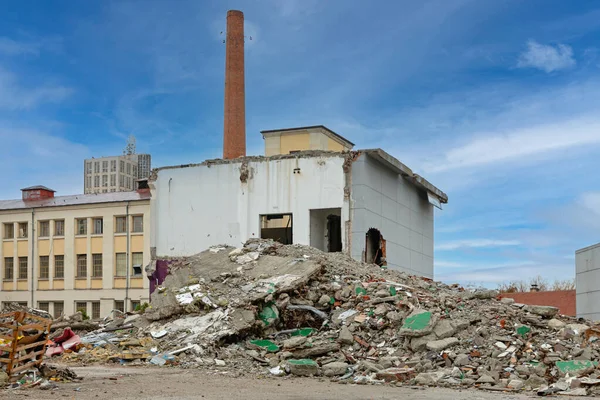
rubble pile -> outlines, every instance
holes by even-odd
[[[473,387],[505,391],[535,390],[542,395],[557,393],[576,395],[600,394],[600,340],[600,331],[589,322],[559,315],[555,307],[518,305],[511,299],[499,299],[497,292],[488,290],[468,291],[457,285],[449,285],[358,262],[341,253],[324,253],[313,248],[297,245],[283,245],[267,240],[250,240],[240,250],[219,245],[193,257],[171,261],[169,274],[152,295],[151,305],[144,313],[106,321],[100,329],[80,337],[79,349],[61,351],[62,360],[81,363],[115,361],[134,364],[175,365],[185,368],[208,368],[234,375],[246,374],[314,376],[323,375],[341,383],[388,383],[410,385]]]

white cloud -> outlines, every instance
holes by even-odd
[[[544,153],[585,145],[600,144],[600,121],[593,118],[578,118],[557,123],[518,129],[506,133],[486,134],[478,134],[470,142],[447,151],[435,164],[431,164],[425,169],[429,172],[438,172],[452,169],[470,167],[528,157]]]
[[[0,37],[0,54],[11,56],[19,55],[24,54],[34,55],[38,55],[40,50],[40,43],[31,43],[19,42],[9,38],[5,37]]]
[[[16,126],[12,122],[0,121],[0,169],[3,173],[3,184],[0,190],[0,199],[20,198],[19,188],[40,184],[48,186],[56,190],[61,194],[67,194],[82,193],[83,186],[82,177],[82,160],[90,155],[88,147],[61,137],[51,130]],[[41,127],[48,124],[38,123]]]
[[[520,245],[520,241],[508,240],[480,239],[465,239],[463,240],[459,240],[446,242],[435,246],[435,251],[448,250],[454,250],[462,248],[491,248],[495,247],[516,246]]]
[[[569,45],[559,44],[555,46],[541,44],[531,39],[527,43],[527,50],[521,54],[517,66],[521,68],[536,68],[544,71],[548,73],[569,68],[574,66],[576,62],[573,56],[573,50]]]
[[[580,204],[582,205],[590,211],[591,211],[595,214],[600,216],[600,192],[589,192],[582,194],[579,200]]]
[[[5,70],[0,67],[0,108],[5,109],[12,110],[31,109],[42,103],[53,103],[62,101],[73,93],[73,89],[63,86],[49,85],[27,88],[19,85],[15,75],[10,72]]]

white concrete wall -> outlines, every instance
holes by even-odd
[[[264,214],[293,213],[293,242],[310,245],[310,209],[327,208],[342,208],[342,224],[349,219],[349,206],[344,200],[344,180],[343,165],[344,159],[342,155],[324,155],[320,157],[305,157],[250,161],[248,165],[250,173],[246,184],[240,181],[241,161],[218,164],[159,169],[155,182],[151,182],[153,195],[151,203],[153,221],[151,246],[156,247],[156,256],[183,256],[195,254],[217,244],[228,244],[238,247],[249,238],[260,237],[259,215]],[[294,173],[294,168],[300,168],[300,173]]]
[[[361,260],[365,245],[365,235],[369,228],[378,228],[387,242],[387,255],[388,267],[423,276],[433,278],[433,235],[434,219],[433,207],[428,201],[425,195],[420,195],[415,186],[374,159],[363,154],[352,164],[352,240],[351,253],[353,258]]]
[[[581,317],[594,320],[600,320],[600,242],[598,244],[576,251],[576,309],[577,317]]]

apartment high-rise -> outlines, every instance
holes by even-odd
[[[101,193],[133,191],[137,189],[135,180],[148,178],[151,170],[151,158],[150,154],[126,154],[126,155],[107,157],[86,159],[84,162],[84,194]]]

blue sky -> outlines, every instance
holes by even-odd
[[[4,1],[0,16],[0,198],[17,198],[21,187],[42,183],[64,194],[82,192],[82,161],[85,157],[120,154],[130,133],[137,137],[138,151],[152,153],[154,166],[195,162],[221,156],[225,46],[222,42],[227,8],[245,11],[247,36],[246,85],[248,153],[263,154],[260,130],[322,123],[356,143],[358,148],[382,147],[448,193],[451,202],[436,214],[435,278],[493,287],[498,282],[541,274],[550,280],[569,278],[574,274],[574,250],[600,241],[600,4],[593,1],[570,2],[545,0],[513,1],[449,0],[429,1],[279,0],[247,1],[32,1]]]

